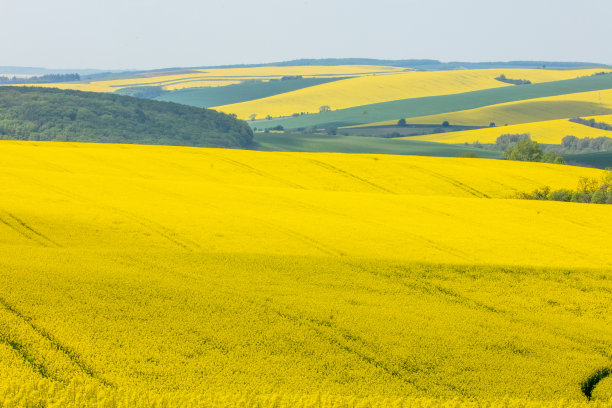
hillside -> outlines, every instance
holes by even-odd
[[[612,232],[612,206],[509,199],[515,194],[548,185],[554,188],[575,188],[580,177],[601,177],[602,171],[568,166],[494,160],[381,155],[261,152],[183,147],[1,141],[0,146],[0,347],[0,393],[5,407],[58,405],[101,406],[313,406],[473,406],[476,402],[536,407],[585,406],[579,383],[611,360],[612,249],[604,244]],[[593,394],[602,404],[610,398],[603,383]]]
[[[440,143],[412,140],[402,140],[402,138],[390,138],[317,134],[281,133],[274,132],[269,133],[258,132],[255,136],[253,149],[268,151],[355,153],[362,153],[408,155],[450,157],[454,157],[469,153],[474,154],[481,158],[500,158],[501,152],[489,151],[472,147],[456,146]]]
[[[244,148],[251,144],[253,135],[247,124],[228,115],[214,111],[176,104],[146,100],[117,95],[43,88],[23,87],[0,87],[0,139],[11,140],[34,140],[149,144]]]
[[[251,126],[259,128],[272,127],[280,125],[287,129],[313,126],[324,127],[329,125],[346,126],[381,124],[396,122],[400,118],[405,118],[410,123],[442,123],[441,117],[449,117],[453,124],[471,125],[476,122],[467,119],[462,121],[452,120],[461,116],[463,112],[490,109],[494,106],[499,106],[523,103],[542,102],[539,112],[544,112],[549,117],[537,119],[537,113],[531,113],[531,121],[612,113],[612,108],[598,100],[589,102],[601,92],[602,97],[612,92],[612,75],[599,75],[587,77],[517,86],[505,86],[474,91],[445,95],[429,96],[389,101],[303,116],[250,122]],[[561,108],[550,107],[549,101],[557,101]],[[481,115],[477,124],[482,126],[484,119]],[[526,109],[525,115],[528,115],[530,110]],[[486,120],[485,126],[490,123]]]
[[[385,75],[370,75],[347,79],[252,101],[216,107],[219,111],[236,114],[239,118],[248,119],[254,112],[259,118],[289,116],[296,112],[318,113],[321,106],[326,105],[335,111],[349,108],[405,99],[464,93],[474,91],[513,86],[495,79],[501,75],[511,78],[529,79],[532,83],[559,81],[589,76],[603,70],[599,69],[565,70],[486,69],[482,70],[469,70],[422,72],[415,71]]]
[[[210,107],[235,103],[251,100],[263,98],[325,83],[338,80],[343,78],[299,78],[301,79],[262,81],[253,81],[224,86],[214,87],[187,88],[171,92],[167,92],[155,99],[172,102],[199,107]]]
[[[403,139],[457,144],[458,143],[471,143],[478,141],[481,143],[494,143],[499,136],[503,134],[511,134],[530,133],[531,139],[546,144],[560,144],[563,137],[571,135],[581,138],[589,137],[593,138],[603,136],[612,137],[612,132],[595,128],[572,122],[567,118],[547,121],[530,122],[504,126],[489,127],[463,131],[442,133],[402,138]],[[612,121],[612,115],[593,116],[597,121],[601,121],[609,123]]]
[[[341,66],[306,66],[270,67],[216,68],[202,69],[178,69],[132,73],[126,73],[104,77],[96,77],[76,83],[60,83],[47,86],[68,89],[101,92],[113,92],[124,87],[153,86],[159,86],[166,90],[177,90],[189,88],[222,86],[240,83],[246,81],[266,81],[278,79],[288,76],[301,76],[305,78],[325,78],[354,77],[366,75],[395,73],[406,71],[402,68],[383,66],[365,66],[355,65]]]

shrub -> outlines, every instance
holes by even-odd
[[[579,139],[575,136],[571,135],[566,135],[568,136],[563,137],[561,142],[561,146],[565,148],[573,149],[577,148]]]
[[[539,200],[548,200],[551,193],[550,188],[549,186],[545,186],[540,189],[536,189],[533,193],[532,199]]]
[[[523,161],[538,162],[542,160],[543,154],[542,150],[538,143],[534,141],[528,140],[521,140],[512,147],[508,147],[503,153],[502,158],[512,160]]]
[[[600,189],[593,193],[592,197],[591,198],[591,203],[598,204],[605,204],[608,198],[608,196],[606,192]]]
[[[383,137],[386,138],[397,138],[403,136],[398,132],[391,132],[393,133],[384,134]]]
[[[582,191],[577,191],[572,194],[571,202],[584,203],[589,203],[591,202],[591,198],[590,194],[587,193]]]
[[[267,130],[278,131],[283,131],[284,129],[285,128],[281,125],[277,125],[277,126],[269,128],[265,129]]]
[[[522,140],[531,140],[531,137],[529,133],[524,133],[520,134],[503,134],[499,136],[496,140],[496,145],[499,150],[506,150],[509,146],[513,146],[516,143]]]
[[[594,178],[581,177],[578,182],[578,190],[579,192],[583,192],[588,194],[592,194],[600,188],[598,185],[598,181]]]
[[[576,191],[565,190],[563,189],[550,192],[550,187],[544,187],[536,190],[531,193],[518,193],[515,198],[523,199],[561,201],[569,201],[581,203],[612,204],[612,172],[610,172],[599,180],[592,178],[583,177],[579,179],[578,188]]]
[[[559,154],[555,152],[546,152],[542,157],[541,161],[546,163],[559,164],[566,164],[566,163],[563,157]]]
[[[572,192],[568,190],[565,190],[561,189],[563,190],[558,190],[554,191],[549,195],[548,199],[554,201],[562,201],[567,202],[571,201],[572,197]]]

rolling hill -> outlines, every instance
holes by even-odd
[[[212,86],[221,86],[235,84],[245,81],[280,79],[285,76],[295,76],[300,75],[306,78],[324,78],[345,77],[402,72],[406,69],[396,67],[349,65],[350,66],[342,65],[338,66],[312,66],[262,67],[222,68],[195,69],[193,68],[138,72],[140,73],[126,73],[115,76],[111,75],[107,77],[94,78],[75,83],[60,83],[45,85],[49,87],[98,92],[113,92],[124,87],[153,86],[159,86],[167,90],[174,90]]]
[[[456,144],[457,143],[471,143],[478,141],[481,143],[494,143],[499,136],[503,134],[515,134],[528,133],[531,135],[531,139],[546,144],[560,144],[562,138],[568,135],[572,135],[579,138],[592,137],[599,137],[603,136],[612,137],[612,132],[595,128],[572,122],[568,118],[555,120],[523,123],[514,125],[490,127],[463,131],[410,137],[404,139]],[[593,116],[598,122],[612,122],[612,115]]]
[[[612,249],[604,244],[612,231],[612,206],[510,199],[515,194],[548,185],[554,188],[575,188],[580,177],[601,177],[602,171],[578,167],[494,160],[381,155],[263,152],[185,147],[0,141],[0,385],[3,407],[47,405],[188,406],[425,406],[435,407],[489,405],[580,407],[587,403],[579,384],[610,361],[611,333]],[[593,395],[602,407],[609,399],[603,382]]]
[[[389,138],[315,134],[289,134],[273,132],[269,133],[257,132],[254,139],[254,149],[266,151],[309,152],[354,153],[365,153],[448,157],[454,157],[471,153],[481,158],[499,158],[501,153],[472,147],[458,146],[451,146],[447,144],[413,140],[401,140],[401,138]]]
[[[245,82],[231,85],[215,87],[189,88],[166,93],[154,99],[158,100],[179,103],[192,106],[203,107],[210,107],[264,98],[275,95],[322,84],[338,80],[343,78],[299,78],[301,79],[283,80],[275,80],[264,82]]]
[[[268,128],[280,125],[287,129],[313,126],[322,127],[333,125],[340,126],[377,125],[395,122],[400,118],[405,118],[410,123],[442,123],[441,117],[447,118],[454,124],[483,124],[484,117],[492,117],[481,112],[492,109],[520,106],[526,106],[521,117],[523,121],[531,122],[539,120],[567,118],[565,117],[607,114],[612,113],[612,108],[606,102],[612,88],[612,75],[599,75],[587,77],[517,86],[511,86],[454,94],[397,100],[302,116],[250,122],[251,126],[259,128]],[[540,111],[548,115],[548,118],[537,118],[537,113],[531,111],[539,105],[521,105],[517,102],[525,104],[540,104]],[[599,93],[606,98],[601,104],[598,97]],[[474,112],[473,116],[465,116],[465,111]],[[551,106],[550,102],[556,103],[560,107]],[[523,119],[531,114],[531,120]]]
[[[509,124],[509,125],[568,118],[572,117],[608,115],[612,112],[612,89],[603,89],[599,91],[582,92],[565,94],[549,97],[545,97],[497,104],[471,109],[406,119],[406,123],[436,123],[440,120],[452,120],[454,125],[481,126],[487,126],[491,121],[497,124]],[[390,121],[376,124],[377,125],[391,124],[397,122]]]
[[[170,103],[153,101],[111,94],[28,87],[0,87],[0,139],[40,141],[38,140],[180,145],[219,147],[247,147],[252,143],[253,133],[246,123],[226,114],[214,111]]]
[[[415,71],[388,75],[370,75],[347,79],[252,101],[216,107],[220,111],[236,114],[239,118],[248,119],[251,114],[257,114],[259,118],[289,116],[296,112],[319,113],[319,108],[324,105],[335,111],[360,106],[412,98],[457,94],[487,89],[514,86],[494,79],[504,74],[509,78],[529,79],[533,83],[558,81],[588,76],[603,71],[599,69],[567,70],[556,70],[486,69],[484,70],[471,70],[420,72]]]

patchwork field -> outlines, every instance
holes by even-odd
[[[318,113],[321,106],[326,105],[335,110],[403,99],[455,94],[493,88],[514,86],[494,79],[503,74],[510,78],[530,79],[532,83],[558,81],[588,76],[603,70],[592,69],[580,70],[493,69],[469,70],[422,72],[409,72],[392,75],[368,75],[307,88],[248,102],[217,107],[217,109],[227,113],[233,113],[246,120],[253,114],[257,114],[259,118],[287,116],[297,112]]]
[[[293,80],[260,82],[244,82],[228,86],[218,87],[208,87],[188,88],[178,91],[166,93],[156,98],[156,100],[172,102],[201,107],[211,107],[228,104],[263,98],[296,90],[342,79],[342,77],[337,78],[317,77],[312,78],[305,78]]]
[[[473,125],[488,126],[492,121],[498,125],[508,124],[509,125],[582,116],[592,116],[609,115],[612,111],[612,89],[602,89],[597,91],[582,92],[496,104],[468,110],[462,110],[440,114],[416,117],[406,119],[407,123],[441,123],[446,120],[456,125]],[[377,123],[377,125],[393,123],[392,121]]]
[[[534,122],[505,126],[499,126],[455,132],[409,137],[403,139],[418,140],[445,143],[471,143],[478,141],[481,143],[494,143],[499,136],[503,134],[514,134],[529,133],[532,140],[547,144],[560,144],[562,138],[568,135],[572,135],[581,138],[590,137],[592,138],[605,136],[612,137],[612,132],[572,122],[568,119],[558,119],[558,120]],[[592,118],[599,122],[612,123],[612,115],[602,115],[587,118]]]
[[[403,99],[360,106],[322,113],[268,120],[261,120],[250,122],[252,127],[265,128],[274,127],[280,125],[287,129],[315,126],[321,128],[332,125],[343,127],[362,125],[366,126],[396,124],[399,118],[405,118],[407,123],[426,124],[442,124],[445,119],[456,125],[467,125],[488,126],[491,121],[511,124],[564,118],[568,117],[611,114],[610,100],[612,93],[612,75],[599,75],[589,77],[517,86],[506,86],[455,94]]]
[[[530,407],[587,406],[579,384],[596,370],[611,363],[612,248],[606,244],[612,231],[612,209],[605,205],[515,200],[512,195],[544,186],[575,188],[580,177],[602,177],[603,171],[565,166],[480,159],[270,152],[152,146],[32,142],[0,142],[0,394],[1,406],[329,406],[503,406]],[[612,405],[609,383],[604,380],[593,392],[599,408]]]
[[[84,81],[79,83],[51,84],[35,85],[41,86],[97,92],[113,92],[121,88],[128,87],[149,86],[156,85],[168,90],[174,90],[199,87],[212,87],[236,84],[246,80],[264,80],[279,79],[285,76],[301,75],[306,78],[319,77],[327,78],[356,76],[393,73],[405,71],[405,68],[353,65],[338,65],[340,66],[268,67],[238,68],[188,69],[177,71],[151,71],[138,74],[125,74],[117,78],[103,78],[99,80]]]

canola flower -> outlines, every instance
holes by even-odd
[[[561,140],[567,135],[571,135],[581,138],[589,137],[593,138],[605,136],[610,137],[612,136],[611,132],[572,122],[568,118],[556,120],[534,122],[503,126],[499,126],[463,131],[442,133],[404,138],[403,139],[419,140],[453,144],[462,143],[472,143],[478,141],[481,143],[494,143],[499,136],[503,134],[519,134],[530,133],[531,139],[540,143],[549,144],[561,144]],[[589,117],[601,122],[612,123],[612,115],[601,115]]]
[[[557,96],[531,99],[492,105],[468,110],[451,112],[443,114],[406,118],[407,124],[441,124],[446,121],[453,125],[478,126],[489,126],[492,121],[499,127],[507,125],[523,124],[541,121],[569,118],[579,115],[591,117],[605,115],[609,115],[612,110],[612,89],[607,90],[576,93]],[[367,124],[359,126],[375,126],[396,124],[397,120]]]
[[[611,250],[606,245],[612,219],[611,206],[508,199],[517,191],[530,191],[537,187],[574,188],[580,177],[601,177],[599,170],[546,164],[476,159],[268,152],[152,146],[35,142],[0,142],[0,386],[0,406],[260,406],[553,407],[587,407],[580,385],[587,376],[610,363],[612,280]],[[604,379],[595,389],[589,406],[610,407],[609,385]]]

